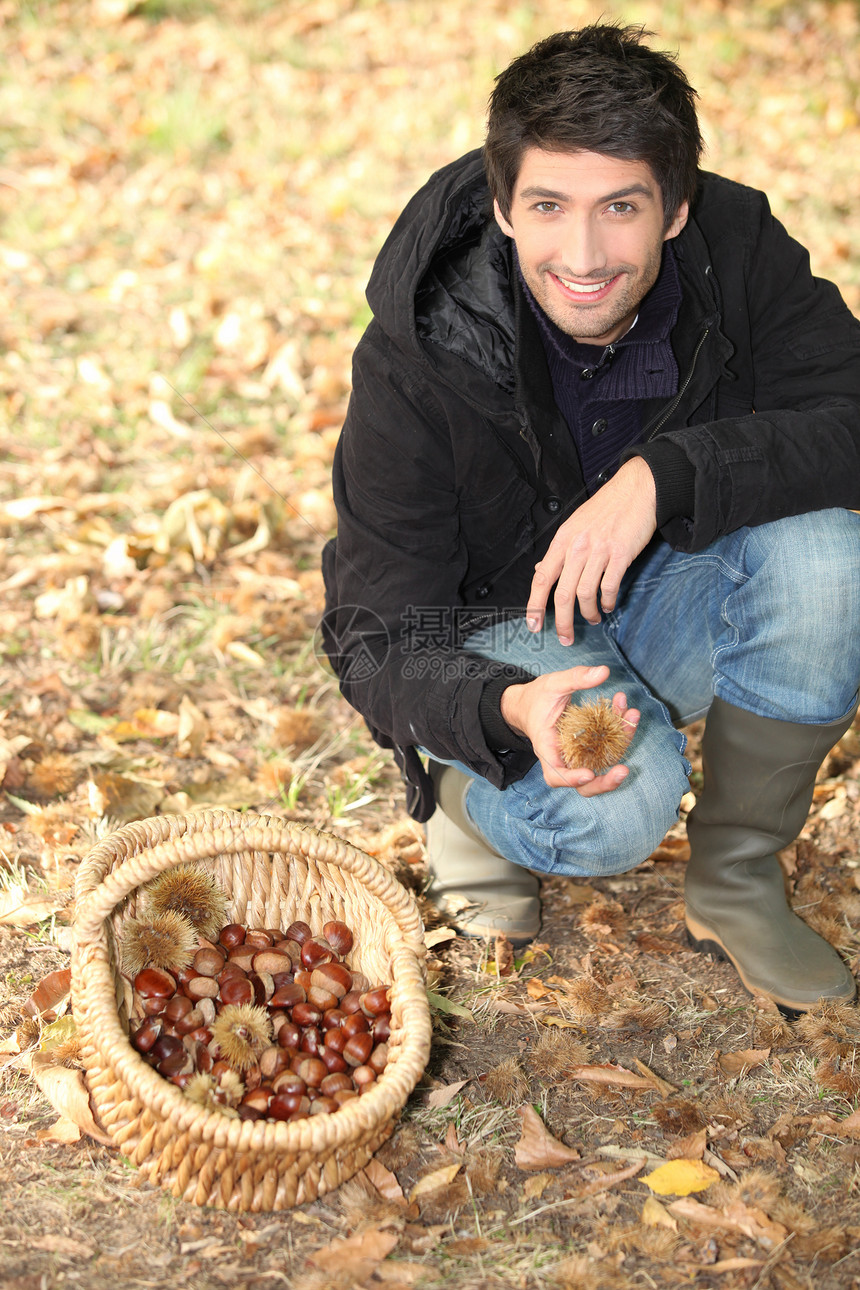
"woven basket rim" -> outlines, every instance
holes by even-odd
[[[113,1069],[127,1091],[144,1108],[150,1108],[179,1133],[241,1152],[315,1153],[345,1147],[391,1118],[405,1103],[427,1063],[430,1041],[429,1009],[423,979],[423,966],[414,940],[421,923],[413,899],[382,866],[343,838],[285,820],[223,811],[201,811],[186,817],[157,817],[122,827],[94,847],[83,861],[79,875],[80,900],[74,919],[73,996],[86,1014],[82,1028],[99,1058]],[[400,1042],[391,1062],[370,1091],[334,1112],[292,1122],[270,1120],[244,1121],[196,1104],[149,1066],[132,1047],[120,1019],[116,995],[118,969],[111,959],[109,922],[118,905],[139,886],[175,863],[227,854],[286,852],[294,856],[297,845],[303,858],[317,866],[336,865],[353,875],[380,904],[380,920],[398,997]],[[93,876],[112,859],[116,865],[96,884]],[[385,903],[390,893],[395,909]]]

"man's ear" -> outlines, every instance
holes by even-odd
[[[494,198],[494,213],[496,221],[499,226],[506,235],[512,238],[514,237],[514,231],[512,226],[502,213],[498,201]]]
[[[669,240],[677,236],[685,226],[688,220],[689,214],[689,203],[684,201],[679,208],[673,220],[668,229],[664,234],[664,241]]]

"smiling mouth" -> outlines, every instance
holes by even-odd
[[[565,278],[553,273],[551,275],[568,295],[587,302],[596,301],[603,298],[610,290],[621,275],[616,273],[611,277],[599,282],[584,283]]]

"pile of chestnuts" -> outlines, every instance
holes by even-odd
[[[245,1119],[296,1120],[333,1111],[371,1089],[387,1063],[390,1028],[389,987],[375,986],[343,961],[353,947],[353,932],[342,922],[330,920],[316,937],[307,923],[296,920],[284,932],[229,923],[213,938],[198,937],[198,945],[189,963],[174,970],[149,962],[133,975],[134,1002],[130,1041],[135,1050],[163,1076],[200,1104]]]

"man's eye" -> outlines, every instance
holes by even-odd
[[[537,204],[536,209],[542,213],[553,213],[559,210],[560,208],[557,203],[550,201],[543,201],[538,203]]]
[[[619,201],[611,204],[608,209],[613,213],[618,214],[627,214],[631,212],[635,209],[631,203],[624,201]]]

